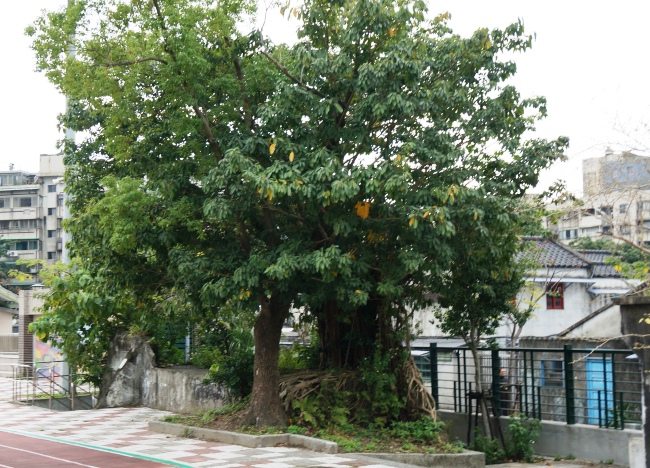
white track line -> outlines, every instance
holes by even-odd
[[[9,449],[27,453],[48,458],[54,460],[61,461],[77,465],[88,468],[100,468],[92,465],[88,465],[68,460],[55,457],[32,451],[17,448],[0,444],[0,447],[8,448]],[[10,466],[5,468],[11,468]]]

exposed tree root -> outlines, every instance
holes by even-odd
[[[436,403],[431,394],[426,388],[424,382],[412,356],[410,356],[404,364],[403,374],[405,378],[406,382],[407,411],[413,415],[422,414],[426,415],[437,421]]]
[[[300,401],[311,395],[317,395],[323,387],[327,387],[335,392],[345,391],[354,394],[359,394],[363,390],[358,371],[344,371],[338,372],[314,370],[302,370],[280,376],[280,396],[284,410],[289,414],[293,408],[295,401]],[[422,415],[426,415],[437,421],[435,401],[427,390],[413,359],[409,358],[405,363],[402,371],[406,387],[404,395],[407,400],[406,412],[409,418],[416,418]],[[355,414],[354,408],[350,407],[351,414]],[[358,399],[354,404],[363,404]]]

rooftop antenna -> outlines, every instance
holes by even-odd
[[[14,165],[15,164],[11,163],[9,165],[9,171],[13,171],[14,169]]]

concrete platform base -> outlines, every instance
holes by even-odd
[[[285,444],[323,453],[334,454],[338,453],[338,444],[328,441],[300,435],[288,434],[253,435],[187,426],[157,421],[150,421],[148,425],[150,431],[169,434],[181,437],[187,437],[238,445],[251,448],[272,447],[281,444]],[[413,466],[451,468],[485,468],[485,458],[483,453],[470,451],[464,451],[458,454],[431,454],[409,453],[351,453],[345,455],[376,461],[381,460],[391,462],[391,466]]]

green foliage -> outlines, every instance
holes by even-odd
[[[406,402],[397,389],[397,376],[390,370],[390,360],[395,358],[389,354],[383,354],[377,348],[372,357],[365,359],[360,365],[360,381],[363,387],[359,394],[360,399],[365,403],[358,410],[357,416],[361,422],[382,427],[397,419],[400,413],[406,407]]]
[[[444,422],[436,422],[429,418],[422,418],[415,421],[397,421],[392,423],[390,427],[390,432],[397,438],[406,440],[407,439],[424,444],[432,444],[438,442],[445,426]]]
[[[291,425],[287,427],[287,432],[291,434],[304,435],[307,433],[307,428],[302,426]]]
[[[502,463],[509,460],[511,461],[534,462],[535,458],[533,445],[538,438],[541,427],[541,421],[534,419],[530,419],[522,415],[510,417],[505,438],[505,446],[503,449],[498,439],[484,436],[477,427],[473,443],[469,445],[470,449],[485,453],[486,460],[486,464],[493,464]]]
[[[505,446],[505,454],[508,459],[530,463],[535,462],[535,457],[534,444],[539,437],[541,426],[541,422],[536,419],[530,419],[522,415],[511,417],[507,428],[508,437]]]
[[[211,366],[208,375],[206,379],[223,385],[227,388],[232,396],[239,399],[243,398],[249,395],[251,391],[253,382],[253,375],[254,353],[252,348],[246,349],[239,349],[230,354],[221,357],[219,361]]]
[[[281,372],[302,369],[309,369],[318,367],[318,344],[317,340],[311,343],[307,346],[294,342],[290,348],[284,347],[280,349],[279,362],[279,368]]]
[[[641,249],[627,243],[616,243],[609,239],[594,239],[587,237],[576,239],[569,244],[572,248],[580,250],[605,250],[611,252],[612,255],[606,259],[607,264],[612,265],[619,273],[623,278],[632,278],[642,280],[647,280],[650,267],[650,255]]]
[[[635,247],[626,243],[616,243],[611,240],[600,238],[596,239],[589,237],[580,237],[570,242],[570,246],[577,250],[605,250],[611,252],[613,257],[619,262],[630,264],[639,262],[646,263],[650,263],[650,255]]]
[[[105,350],[111,334],[135,324],[159,342],[160,323],[199,325],[217,320],[234,321],[227,308],[251,316],[268,303],[270,321],[281,324],[293,303],[320,325],[335,323],[344,339],[320,343],[333,356],[344,356],[345,345],[353,348],[350,360],[332,360],[335,365],[357,367],[376,343],[396,343],[407,326],[408,310],[429,305],[431,291],[444,295],[460,317],[476,314],[479,301],[489,302],[482,328],[488,330],[502,306],[496,298],[515,283],[508,263],[521,212],[518,202],[537,182],[539,173],[561,157],[568,140],[523,139],[547,112],[544,98],[523,98],[509,82],[517,66],[502,58],[531,47],[532,39],[520,21],[502,29],[480,29],[467,38],[453,34],[444,16],[429,21],[424,2],[379,0],[305,1],[296,14],[301,18],[297,44],[273,46],[259,31],[242,31],[253,9],[249,1],[203,2],[180,0],[153,8],[144,2],[102,1],[72,2],[61,11],[45,13],[29,29],[38,68],[72,103],[61,124],[87,135],[82,143],[65,142],[66,184],[72,218],[64,226],[72,235],[69,254],[78,261],[77,270],[46,303],[49,314],[40,331],[71,342],[64,345],[70,351],[83,340],[73,335],[87,325],[94,332],[92,347]],[[397,366],[373,361],[386,376],[364,375],[370,385],[363,400],[379,425],[394,420],[405,403],[392,377]],[[223,352],[215,373],[244,393],[247,371],[236,375],[233,356],[250,357],[250,351]],[[260,355],[277,344],[275,337],[255,344]],[[460,281],[471,304],[461,305],[454,285]],[[277,388],[276,372],[264,373],[268,389]],[[70,44],[77,50],[74,60],[66,56]],[[267,327],[258,335],[266,337],[274,327]],[[90,279],[79,288],[77,277]]]
[[[313,428],[323,428],[331,426],[344,426],[348,423],[350,412],[349,408],[354,405],[354,396],[352,392],[338,389],[328,382],[322,382],[316,395],[309,395],[300,399],[294,400],[292,404],[294,411],[295,419],[297,423]]]
[[[475,432],[474,441],[467,447],[471,450],[485,453],[485,461],[486,465],[502,463],[507,460],[506,459],[505,451],[501,447],[501,445],[498,439],[484,436],[477,427]]]
[[[193,352],[190,361],[191,364],[198,367],[208,369],[218,360],[220,354],[218,349],[219,348],[203,344],[205,345],[199,345]]]

